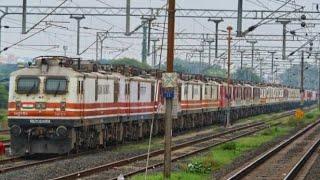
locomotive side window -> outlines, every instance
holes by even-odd
[[[79,94],[83,94],[83,81],[78,81],[77,84],[77,93]]]
[[[98,92],[99,94],[98,89],[98,79],[96,79],[95,82],[95,101],[99,100],[98,99]]]
[[[141,91],[140,86],[140,82],[138,82],[138,86],[137,91],[138,89],[137,98],[139,102],[140,99],[140,89]]]
[[[80,81],[77,81],[77,93],[80,94],[81,92],[81,88],[80,90],[81,85]]]
[[[127,82],[126,81],[125,88],[125,93],[126,95],[130,95],[130,84]]]
[[[200,85],[200,100],[202,100],[203,99],[202,94],[202,85]]]
[[[211,88],[212,94],[211,92],[211,97],[213,100],[217,100],[218,98],[218,86],[212,86]]]
[[[191,98],[193,101],[194,97],[194,85],[192,85],[192,98]]]
[[[151,102],[154,102],[155,98],[154,95],[155,97],[155,85],[153,82],[151,85]]]
[[[182,87],[181,83],[178,87],[178,99],[180,103],[182,98],[182,92],[181,94],[182,89],[181,85]]]
[[[114,80],[114,102],[118,102],[119,90],[120,89],[118,80]]]
[[[17,87],[16,91],[17,93],[26,94],[34,94],[39,92],[39,89],[40,79],[36,77],[21,77],[17,79]]]
[[[67,84],[68,82],[66,78],[62,77],[50,77],[46,79],[45,84],[45,93],[50,94],[56,94],[54,95],[61,94],[65,94],[67,91]]]
[[[184,98],[187,99],[188,99],[188,84],[184,84]]]

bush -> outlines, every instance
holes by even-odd
[[[270,129],[266,129],[266,130],[262,132],[262,135],[268,136],[273,134],[273,129],[269,128]]]
[[[307,113],[305,117],[308,119],[312,119],[314,116],[314,114],[312,113]]]
[[[299,120],[294,117],[290,117],[288,121],[288,125],[292,127],[296,127],[300,124],[301,120]]]
[[[232,141],[233,142],[229,142],[222,145],[222,149],[224,150],[228,150],[233,151],[231,150],[235,151],[236,149],[236,143]]]
[[[208,174],[211,173],[211,168],[212,166],[205,165],[204,163],[200,162],[192,162],[194,163],[189,163],[187,168],[187,172],[194,173]]]

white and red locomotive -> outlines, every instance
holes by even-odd
[[[16,155],[40,153],[65,153],[83,148],[94,148],[98,146],[105,146],[114,142],[141,138],[149,134],[151,121],[154,120],[153,133],[158,134],[163,132],[163,116],[165,107],[161,77],[161,72],[153,71],[136,71],[131,68],[120,66],[116,68],[95,63],[95,62],[56,56],[43,56],[34,59],[34,64],[11,73],[10,81],[8,115],[11,138],[11,145],[12,153]],[[225,117],[225,112],[227,105],[227,85],[224,80],[196,75],[184,75],[180,74],[176,91],[175,106],[176,117],[173,123],[174,130],[190,129],[199,126],[204,126],[223,121]],[[231,102],[231,116],[232,120],[256,114],[289,109],[300,105],[300,90],[298,89],[269,84],[255,85],[237,82],[232,84],[229,89]],[[316,100],[316,91],[305,91],[305,105],[312,103]]]

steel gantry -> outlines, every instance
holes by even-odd
[[[305,11],[301,8],[294,10],[290,11],[280,10],[275,12],[271,10],[243,10],[242,18],[245,19],[255,20],[264,19],[276,19],[280,17],[283,20],[288,19],[292,21],[296,21],[300,20],[300,14],[307,14],[307,21],[316,21],[320,20],[319,11]],[[63,6],[56,10],[52,15],[70,15],[101,16],[127,16],[127,7],[104,7],[82,6],[77,7],[75,6]],[[192,9],[176,8],[176,18],[212,18],[237,19],[238,14],[237,10],[227,9]],[[130,7],[130,16],[136,16],[140,17],[144,15],[156,14],[157,17],[165,17],[166,15],[165,8],[160,8],[154,7],[150,8],[142,7]],[[57,7],[53,6],[28,6],[25,12],[29,15],[46,15]],[[0,6],[0,11],[5,12],[9,15],[21,15],[23,10],[22,6]]]

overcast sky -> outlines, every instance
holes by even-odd
[[[50,16],[45,20],[58,21],[65,21],[60,25],[68,28],[67,30],[56,27],[50,27],[47,30],[36,35],[3,53],[4,55],[9,54],[25,57],[33,57],[41,55],[63,55],[63,46],[68,46],[67,54],[70,56],[76,56],[76,21],[66,16],[62,17]],[[140,59],[141,55],[141,40],[125,39],[109,39],[104,42],[106,47],[104,54],[104,58],[125,57],[132,57]],[[8,15],[2,21],[2,25],[7,25],[13,28],[8,29],[2,29],[2,48],[9,46],[13,44],[35,32],[40,29],[36,29],[25,35],[21,35],[21,17],[16,15]],[[237,9],[237,0],[177,0],[177,8],[208,9],[218,9],[233,10]],[[124,32],[125,28],[125,17],[88,17],[81,21],[81,26],[99,29]],[[188,18],[178,18],[176,22],[176,32],[203,33],[214,33],[214,24],[206,19]],[[124,7],[126,0],[70,0],[62,6],[77,6],[110,7]],[[274,10],[281,6],[280,0],[244,0],[244,9],[251,10]],[[81,42],[80,51],[82,51],[95,41],[95,36],[96,30],[87,30],[81,29]],[[272,23],[274,25],[264,25],[255,30],[253,34],[282,34],[282,26],[278,24]],[[132,0],[132,7],[161,7],[166,4],[166,0]],[[62,0],[28,0],[28,6],[56,6],[63,2]],[[317,0],[293,0],[290,2],[305,6],[305,10],[315,10],[315,3],[320,2]],[[12,5],[21,6],[22,0],[0,0],[0,6]],[[224,31],[229,24],[236,29],[236,20],[225,19],[219,29]],[[44,16],[28,16],[27,22],[28,28],[40,20]],[[200,45],[201,39],[197,40],[177,40],[176,44]],[[80,57],[95,59],[95,45]],[[282,42],[259,42],[258,46],[268,46],[281,47]],[[132,17],[131,29],[137,27],[141,22],[140,17]],[[244,20],[243,25],[243,29],[257,22],[253,20]],[[320,31],[317,25],[314,29],[301,30],[300,32],[312,33]],[[176,51],[176,57],[184,58],[187,51]],[[288,46],[300,46],[303,42],[288,42]],[[239,46],[248,45],[243,38],[234,49],[239,48]],[[288,25],[288,31],[300,28],[299,25]],[[293,10],[293,6],[289,5],[280,10]],[[163,18],[157,18],[156,22],[163,23]],[[225,46],[227,41],[220,41],[221,46]],[[251,57],[245,56],[247,65]],[[262,58],[270,58],[266,55],[262,55]],[[315,43],[315,47],[319,47],[319,43]],[[39,28],[45,27],[42,23]],[[280,51],[276,55],[280,57]],[[152,57],[148,57],[149,63]],[[225,51],[219,51],[220,54]],[[127,50],[119,51],[126,48]],[[139,32],[143,31],[140,28]]]

